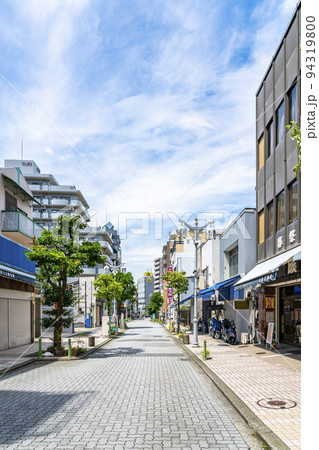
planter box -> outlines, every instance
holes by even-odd
[[[189,335],[188,334],[184,334],[183,337],[183,343],[185,344],[189,344]]]
[[[95,345],[95,337],[93,336],[94,337],[90,336],[92,337],[88,337],[88,346],[90,347],[94,347]]]
[[[80,348],[71,348],[71,355],[74,356],[78,356],[81,352]]]

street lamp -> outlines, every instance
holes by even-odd
[[[193,240],[195,248],[195,268],[193,273],[195,278],[194,295],[194,307],[193,330],[193,347],[198,347],[198,329],[197,306],[198,277],[199,268],[198,270],[198,251],[199,238],[202,232],[206,229],[207,235],[207,239],[216,239],[216,234],[213,226],[214,222],[213,221],[209,222],[203,226],[198,226],[198,219],[196,216],[195,221],[195,226],[192,226],[183,220],[179,219],[181,225],[177,228],[177,234],[181,237],[186,238],[187,229],[193,232]]]

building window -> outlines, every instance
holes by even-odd
[[[292,183],[289,187],[289,223],[291,223],[297,219],[298,215],[298,182],[296,179],[296,181]]]
[[[234,249],[229,252],[229,273],[230,277],[234,276],[238,274],[238,247],[237,245]]]
[[[288,114],[288,123],[290,123],[297,120],[297,84],[295,83],[293,87],[290,90],[288,94],[288,105],[289,109]]]
[[[283,140],[285,131],[284,114],[284,101],[282,101],[276,112],[276,145],[277,145]]]
[[[268,218],[267,219],[268,237],[272,236],[274,232],[274,204],[272,200],[267,206],[267,214]]]
[[[259,232],[258,237],[259,235],[258,243],[260,244],[264,242],[264,210],[263,210],[257,215],[259,216],[258,218]]]
[[[285,223],[285,208],[284,195],[284,191],[282,191],[277,197],[277,201],[276,228],[277,231],[284,227]]]
[[[258,141],[258,170],[259,170],[263,167],[264,163],[264,135],[262,135]]]
[[[267,126],[267,157],[268,157],[272,154],[273,150],[273,142],[274,144],[273,135],[273,121],[271,118],[271,120]]]

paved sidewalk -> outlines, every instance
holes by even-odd
[[[0,374],[31,363],[33,362],[38,352],[38,338],[35,342],[17,347],[0,351]],[[62,339],[63,344],[67,349],[68,341],[68,337],[72,339],[74,345],[76,345],[76,335],[82,333],[88,333],[88,336],[95,336],[95,347],[98,347],[106,338],[101,335],[101,327],[94,328],[76,328],[74,333],[64,333]],[[45,352],[48,347],[52,345],[52,340],[53,334],[52,333],[45,333],[42,339],[42,351]],[[87,338],[83,337],[79,337],[82,339],[87,347]]]
[[[297,355],[295,359],[268,351],[259,346],[249,345],[241,345],[233,346],[226,344],[221,340],[216,340],[208,335],[199,335],[199,348],[192,347],[192,336],[190,336],[190,344],[185,346],[195,355],[202,360],[203,342],[206,338],[207,348],[210,352],[208,360],[203,362],[254,412],[261,421],[265,424],[292,450],[301,449],[301,365]],[[279,401],[286,404],[275,404]],[[274,405],[267,403],[275,401]]]

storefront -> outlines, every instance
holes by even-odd
[[[257,330],[257,336],[254,338],[256,342],[265,343],[268,330],[272,325],[274,330],[272,338],[272,343],[294,345],[300,346],[301,342],[301,261],[300,246],[259,264],[255,268],[238,282],[236,286],[244,288],[250,292],[252,305],[256,312],[253,328]]]

